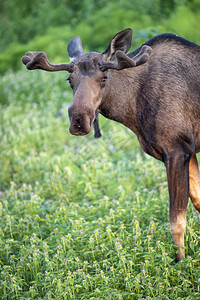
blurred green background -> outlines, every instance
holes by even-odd
[[[192,41],[200,44],[200,28],[199,24],[200,16],[200,0],[117,0],[81,0],[42,0],[27,1],[17,0],[0,0],[0,73],[2,74],[9,69],[16,70],[21,67],[21,57],[26,52],[30,50],[34,51],[41,50],[46,51],[50,59],[55,62],[68,60],[66,52],[66,47],[68,42],[73,36],[77,35],[81,36],[85,50],[104,50],[112,36],[119,31],[128,27],[133,28],[133,46],[134,48],[149,38],[159,33],[168,32],[172,32],[182,36]]]

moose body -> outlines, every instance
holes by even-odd
[[[170,227],[172,236],[177,247],[176,262],[185,257],[184,246],[184,235],[186,224],[186,213],[189,195],[195,208],[200,212],[200,178],[196,154],[200,149],[200,47],[197,45],[175,35],[169,34],[164,34],[156,36],[131,53],[127,54],[131,44],[132,31],[128,28],[114,36],[106,50],[102,54],[93,52],[83,54],[80,38],[76,37],[69,42],[68,51],[71,60],[71,64],[63,64],[63,69],[70,73],[69,81],[74,93],[74,99],[69,109],[70,127],[70,132],[75,135],[83,135],[90,132],[95,118],[95,113],[100,112],[103,116],[121,123],[132,130],[137,136],[144,151],[164,163],[166,167],[170,200]],[[57,65],[52,65],[46,59],[36,58],[35,52],[30,52],[22,59],[29,69],[41,68],[48,71],[53,66],[56,71]],[[38,55],[44,57],[43,53]]]

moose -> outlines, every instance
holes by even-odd
[[[176,250],[176,263],[185,257],[184,242],[184,236],[186,225],[186,214],[189,196],[196,210],[200,211],[200,178],[196,153],[200,152],[200,46],[173,34],[162,34],[155,36],[135,50],[127,54],[131,46],[132,36],[132,30],[128,28],[116,34],[104,52],[100,53],[95,52],[83,53],[81,40],[78,36],[70,40],[67,48],[71,63],[51,64],[44,52],[29,52],[21,59],[29,70],[38,69],[49,71],[58,71],[63,70],[70,73],[68,80],[73,91],[73,101],[68,110],[70,122],[69,132],[74,135],[81,136],[89,133],[94,122],[98,125],[96,117],[98,112],[107,118],[121,123],[127,127],[135,133],[143,150],[148,154],[161,161],[165,164],[167,175],[170,202],[169,209],[170,228]]]

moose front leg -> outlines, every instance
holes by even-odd
[[[176,263],[185,257],[184,242],[184,236],[186,224],[186,214],[189,195],[189,155],[172,153],[174,154],[168,155],[165,161],[166,168],[167,170],[168,184],[170,199],[170,210],[169,212],[171,233],[174,240],[175,245],[177,246]]]
[[[98,112],[95,112],[95,119],[93,123],[94,131],[94,137],[96,138],[100,138],[102,135],[101,134],[99,125]]]
[[[199,172],[198,163],[196,155],[192,156],[192,157],[190,161],[189,168],[189,188],[190,186],[189,194],[192,202],[197,211],[199,211],[200,213],[200,176]]]

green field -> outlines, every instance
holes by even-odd
[[[156,299],[200,299],[200,281],[199,277],[200,265],[200,239],[199,216],[190,203],[187,216],[186,245],[186,258],[177,264],[174,263],[175,251],[169,229],[168,212],[169,202],[165,168],[162,164],[142,152],[134,134],[121,125],[101,117],[100,122],[103,138],[95,140],[92,133],[85,137],[71,136],[68,131],[69,123],[67,109],[72,97],[71,91],[64,80],[68,74],[48,74],[40,71],[30,72],[24,69],[14,73],[8,73],[0,78],[0,98],[1,102],[0,119],[0,225],[0,299]]]

